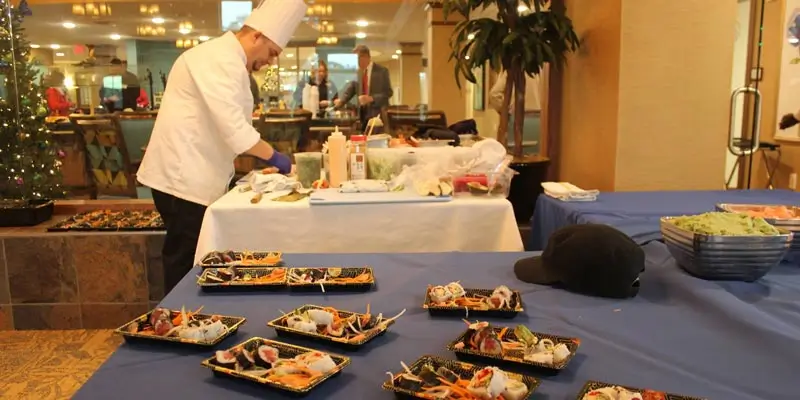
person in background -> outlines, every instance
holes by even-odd
[[[292,162],[290,158],[276,151],[262,139],[252,123],[253,98],[250,89],[250,75],[275,61],[287,44],[306,13],[307,5],[303,0],[263,0],[246,20],[241,30],[236,33],[230,32],[185,51],[174,62],[147,149],[137,174],[138,181],[152,189],[153,201],[165,224],[166,234],[162,250],[165,288],[172,288],[191,270],[206,208],[225,194],[234,175],[234,159],[241,154],[249,154],[274,166],[284,175],[291,171]]]
[[[137,108],[146,109],[149,105],[149,100],[148,96],[146,92],[143,88],[140,88],[139,95],[136,100],[137,106]]]
[[[45,78],[48,87],[45,92],[45,95],[49,111],[49,116],[68,116],[70,112],[75,106],[75,104],[69,101],[64,83],[65,77],[60,71],[52,71]]]
[[[338,98],[338,91],[336,85],[328,79],[328,67],[325,61],[320,60],[318,68],[312,69],[310,78],[306,81],[301,82],[297,87],[293,95],[294,100],[298,108],[302,108],[302,98],[304,88],[308,85],[317,86],[319,91],[319,96],[320,102],[319,106],[320,110],[324,110],[333,104]]]
[[[359,45],[353,51],[358,57],[359,73],[357,83],[348,85],[344,88],[340,97],[335,103],[336,107],[341,107],[357,96],[360,118],[362,129],[366,129],[366,124],[369,119],[379,115],[389,104],[389,99],[393,96],[393,92],[388,69],[373,62],[371,56],[369,48],[364,45]]]
[[[106,110],[110,113],[123,110],[127,108],[135,108],[137,101],[141,94],[141,90],[138,78],[132,73],[127,70],[124,62],[118,58],[115,58],[110,61],[111,66],[109,74],[103,77],[102,84],[100,90],[100,96],[102,103]]]

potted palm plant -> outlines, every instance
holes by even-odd
[[[566,55],[578,48],[579,42],[571,21],[563,7],[559,9],[550,7],[551,0],[441,0],[440,4],[445,18],[454,13],[464,18],[456,25],[450,41],[451,52],[450,59],[454,62],[456,79],[460,86],[460,77],[476,84],[475,71],[488,65],[494,71],[505,71],[507,77],[497,136],[498,141],[508,146],[507,133],[509,129],[510,106],[513,98],[513,130],[514,146],[511,150],[514,157],[512,165],[519,173],[512,182],[509,199],[512,203],[518,221],[528,221],[532,215],[536,198],[541,192],[540,184],[546,173],[547,164],[540,157],[525,154],[523,147],[523,133],[525,106],[526,76],[531,77],[539,74],[547,64],[556,69],[566,64]],[[473,18],[477,14],[486,14],[486,10],[496,10],[496,15],[492,18],[487,17]]]

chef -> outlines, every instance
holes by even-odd
[[[192,268],[201,225],[206,208],[226,192],[234,173],[234,159],[241,154],[255,156],[278,168],[282,174],[291,170],[291,159],[272,148],[252,125],[253,96],[250,89],[250,74],[274,62],[286,45],[305,14],[307,7],[303,0],[264,0],[245,21],[241,31],[230,32],[184,52],[174,63],[149,143],[137,175],[138,181],[152,189],[154,204],[164,220],[167,232],[162,252],[165,288],[169,290]]]

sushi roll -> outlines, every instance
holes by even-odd
[[[149,319],[149,323],[154,327],[159,320],[171,320],[172,313],[169,309],[163,308],[155,308],[151,313]]]
[[[294,329],[304,332],[309,333],[317,333],[317,324],[311,321],[305,321],[305,320],[295,324]]]
[[[251,368],[254,364],[254,359],[252,355],[248,350],[242,349],[243,350],[236,355],[236,364],[235,366],[237,371],[245,370]]]
[[[617,400],[643,400],[642,394],[637,392],[628,390],[624,388],[618,387],[614,388],[617,389],[618,395]]]
[[[549,351],[544,351],[540,352],[535,352],[529,353],[524,355],[524,359],[527,361],[549,365],[553,365],[554,361],[554,356],[553,352]]]
[[[232,352],[220,350],[216,352],[215,356],[215,360],[218,365],[226,367],[231,368],[235,367],[237,360],[236,356]]]
[[[498,309],[503,308],[508,306],[507,299],[502,296],[497,294],[494,294],[484,300],[489,309]]]
[[[458,298],[462,297],[466,295],[465,289],[457,282],[453,282],[447,285],[446,284],[446,288],[451,294],[451,298]]]
[[[437,375],[438,375],[447,381],[451,383],[455,383],[460,377],[452,371],[444,367],[439,367],[436,371]]]
[[[506,382],[508,379],[505,372],[495,367],[487,367],[477,371],[467,386],[468,391],[475,396],[485,400],[491,400],[495,399],[505,391]]]
[[[316,351],[299,355],[294,359],[304,364],[311,370],[324,374],[336,368],[336,364],[328,354]]]
[[[492,327],[488,326],[478,332],[475,336],[477,342],[477,346],[474,349],[484,353],[495,355],[502,355],[503,351],[502,344],[496,333]]]
[[[554,342],[552,340],[548,339],[542,339],[537,343],[536,347],[536,351],[539,352],[543,352],[548,351],[552,352],[555,346]]]
[[[506,383],[505,389],[502,394],[504,400],[523,400],[528,393],[528,387],[522,382],[518,380],[513,379],[509,379]]]
[[[562,343],[558,343],[553,349],[553,359],[555,364],[560,363],[567,359],[571,354],[571,352],[567,346]]]
[[[325,332],[326,334],[334,337],[339,337],[343,336],[344,332],[344,326],[345,325],[340,322],[335,322],[331,324],[327,326],[326,325]]]
[[[449,302],[452,298],[452,293],[444,286],[435,286],[430,289],[430,297],[433,302],[439,304]]]
[[[286,326],[292,329],[298,329],[297,325],[301,323],[306,322],[306,319],[300,316],[296,315],[292,315],[286,318]]]
[[[333,314],[327,311],[318,309],[312,309],[307,311],[308,317],[312,321],[317,325],[327,326],[332,324],[334,319]]]
[[[255,365],[265,368],[270,368],[279,358],[279,350],[273,347],[266,345],[260,345],[257,350],[257,357],[255,357]]]
[[[618,392],[615,387],[605,387],[590,391],[583,396],[581,400],[617,400]]]

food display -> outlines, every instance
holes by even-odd
[[[414,190],[421,196],[431,196],[435,197],[452,196],[453,192],[453,184],[451,179],[447,178],[433,178],[429,179],[418,180],[414,182]]]
[[[305,267],[303,268],[291,268],[288,273],[287,281],[290,288],[295,290],[318,291],[324,292],[333,290],[340,291],[363,291],[371,289],[375,282],[374,275],[371,267],[329,267],[321,268]]]
[[[480,367],[457,361],[447,360],[432,356],[424,356],[418,360],[410,367],[401,362],[404,371],[395,374],[387,372],[391,380],[384,383],[383,388],[401,394],[416,398],[431,399],[495,400],[519,400],[529,398],[539,384],[537,380],[531,377],[507,372],[495,367]]]
[[[197,284],[205,290],[240,288],[252,289],[265,288],[276,288],[285,286],[287,269],[280,267],[241,267],[231,266],[220,268],[210,268],[204,269],[202,274],[198,278]]]
[[[512,329],[491,326],[488,322],[479,322],[471,323],[465,320],[469,329],[447,347],[460,356],[465,355],[485,362],[498,359],[512,363],[523,364],[557,370],[563,369],[574,355],[580,343],[578,339],[535,333],[531,332],[525,325],[519,325]]]
[[[782,205],[741,205],[727,204],[722,207],[726,211],[745,214],[753,217],[757,217],[769,220],[800,220],[800,211],[797,207],[793,207]]]
[[[370,308],[368,304],[366,313],[362,314],[339,310],[331,307],[324,307],[312,305],[306,305],[267,323],[269,327],[275,328],[279,336],[288,335],[314,339],[351,346],[361,346],[386,331],[386,329],[405,313],[405,309],[391,318],[384,318],[382,314],[374,315],[370,313]]]
[[[210,346],[218,343],[226,337],[234,333],[246,320],[242,317],[230,317],[217,315],[199,314],[203,307],[201,307],[195,311],[187,311],[183,307],[179,312],[160,307],[118,328],[115,332],[122,335],[127,339],[148,339]]]
[[[211,357],[203,361],[202,365],[213,370],[217,375],[234,377],[249,380],[271,387],[296,393],[306,393],[321,383],[337,374],[350,363],[350,358],[322,352],[307,348],[256,337],[227,350],[219,350]]]
[[[753,217],[743,214],[720,212],[711,212],[698,215],[677,217],[670,218],[669,222],[681,229],[695,233],[714,236],[773,236],[780,235],[778,229],[766,222],[763,218],[757,217]]]
[[[224,250],[226,251],[212,251],[208,253],[201,258],[200,266],[204,268],[236,266],[276,266],[282,263],[282,252],[262,252],[240,251]]]
[[[429,310],[432,315],[438,314],[461,315],[473,313],[484,315],[492,315],[502,317],[512,317],[523,310],[519,293],[511,290],[503,284],[493,290],[477,289],[464,289],[459,282],[452,282],[443,286],[429,286],[423,307]]]
[[[672,394],[648,389],[639,389],[610,384],[594,381],[590,381],[586,383],[576,399],[579,400],[703,400],[701,398]]]
[[[119,211],[109,210],[97,210],[89,212],[77,214],[48,228],[48,231],[122,231],[128,230],[130,231],[165,230],[164,223],[160,215],[157,211],[151,210],[138,211],[132,210],[123,210]]]

